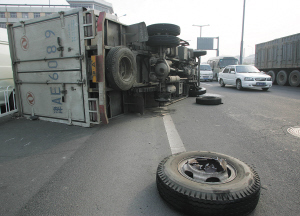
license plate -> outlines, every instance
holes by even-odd
[[[255,84],[258,86],[265,86],[267,84],[264,82],[259,82]]]

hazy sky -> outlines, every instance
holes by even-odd
[[[220,37],[220,55],[239,55],[240,50],[242,26],[243,4],[244,0],[105,0],[113,4],[114,11],[119,15],[128,14],[120,18],[120,22],[128,25],[144,21],[148,25],[156,23],[172,23],[181,26],[181,33],[180,38],[189,41],[191,48],[196,49],[197,45],[197,39],[200,35],[200,28],[192,25],[211,25],[202,28],[202,37]],[[300,0],[246,0],[244,40],[245,56],[255,53],[255,44],[264,42],[285,36],[300,33],[299,23],[300,17]],[[49,4],[49,0],[0,0],[0,4]],[[216,51],[208,51],[208,55],[202,58],[202,62],[207,60],[208,58],[216,55]],[[50,4],[69,4],[64,0],[50,0]]]

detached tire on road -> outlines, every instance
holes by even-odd
[[[259,200],[260,192],[260,180],[258,175],[253,169],[243,162],[235,158],[222,154],[207,152],[185,152],[170,156],[161,161],[158,167],[157,172],[156,180],[159,193],[163,199],[175,208],[182,212],[192,215],[203,216],[241,216],[246,215],[254,210]]]
[[[114,89],[116,90],[120,90],[125,91],[130,89],[133,85],[136,79],[137,74],[137,70],[136,61],[134,56],[132,52],[129,48],[125,47],[117,46],[119,47],[114,47],[109,51],[107,56],[106,59],[106,68],[107,70],[106,77],[110,86]]]
[[[189,97],[196,97],[200,95],[202,95],[206,93],[206,88],[200,87],[195,88],[197,87],[190,87],[189,92]]]
[[[222,103],[222,99],[220,97],[210,96],[201,96],[196,98],[196,102],[197,104],[208,105],[218,105]]]

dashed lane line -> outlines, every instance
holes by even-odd
[[[166,114],[163,118],[164,124],[166,131],[170,147],[172,154],[175,154],[181,152],[185,152],[186,150],[182,141],[175,126],[170,114]]]

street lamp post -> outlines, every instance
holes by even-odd
[[[207,26],[211,26],[209,24],[207,25],[194,25],[192,26],[200,27],[200,37],[201,39],[202,31],[202,27]]]
[[[243,44],[244,30],[244,26],[245,12],[245,6],[246,0],[244,0],[243,12],[243,16],[242,29],[242,36],[241,40],[240,55],[240,63],[242,66],[243,60]]]
[[[198,81],[198,86],[200,86],[200,70],[201,56],[199,56],[198,59],[198,76],[197,83]],[[200,27],[200,39],[202,35],[202,27],[207,26],[211,26],[208,24],[206,25],[194,25],[192,26]]]

